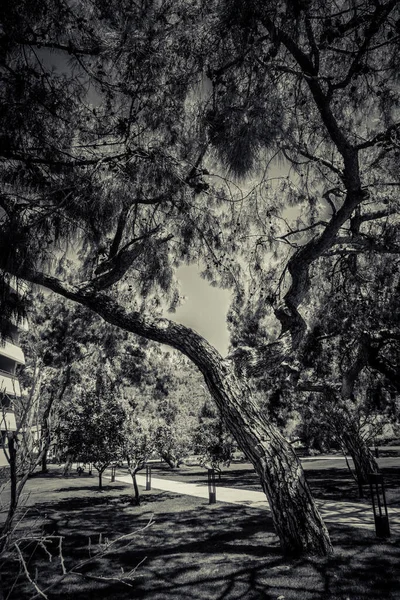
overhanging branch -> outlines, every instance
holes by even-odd
[[[119,252],[103,263],[98,267],[97,272],[101,272],[101,274],[86,284],[87,289],[97,290],[97,291],[106,289],[120,281],[136,260],[146,249],[146,243],[151,237],[152,233],[155,233],[159,228],[158,226],[156,229],[126,244]],[[171,234],[163,238],[156,240],[155,245],[158,246],[167,242],[173,238]]]
[[[222,358],[218,351],[201,336],[190,328],[166,318],[149,316],[137,311],[128,311],[112,297],[102,292],[91,289],[86,286],[80,286],[61,281],[60,279],[41,272],[26,269],[18,274],[19,278],[36,285],[42,286],[56,293],[65,298],[82,305],[92,310],[110,324],[150,340],[166,344],[178,350],[187,356],[200,370],[205,376],[209,376],[210,364],[221,364]]]

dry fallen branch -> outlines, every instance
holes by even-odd
[[[49,562],[53,562],[53,556],[46,546],[50,543],[56,541],[58,542],[58,552],[57,556],[61,569],[61,574],[51,584],[44,588],[39,586],[37,574],[34,578],[29,570],[27,561],[24,557],[20,544],[26,540],[33,541],[33,538],[21,538],[13,544],[20,563],[22,571],[28,581],[34,589],[34,592],[30,599],[43,598],[48,600],[48,592],[63,583],[66,578],[71,577],[79,577],[100,582],[118,582],[131,587],[136,573],[138,569],[146,559],[146,557],[142,560],[133,568],[126,573],[121,567],[121,572],[107,577],[82,573],[80,570],[98,559],[106,556],[118,545],[123,541],[125,542],[121,549],[123,550],[129,547],[133,541],[133,537],[149,528],[154,523],[152,516],[147,524],[143,527],[137,530],[121,536],[112,541],[107,538],[103,541],[100,533],[97,552],[91,553],[92,544],[89,537],[89,558],[80,561],[69,569],[66,568],[63,550],[63,542],[64,536],[48,536],[36,539],[37,547],[41,547],[46,552]]]

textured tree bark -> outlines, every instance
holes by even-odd
[[[332,547],[327,530],[317,509],[307,482],[300,462],[291,446],[275,427],[260,418],[257,406],[251,398],[251,391],[245,383],[239,382],[231,370],[223,365],[219,369],[215,366],[205,378],[208,386],[228,426],[238,443],[252,463],[260,478],[261,484],[269,502],[275,529],[285,554],[294,554],[311,553],[323,555],[331,553]]]
[[[252,399],[250,387],[235,376],[231,361],[223,359],[215,349],[203,338],[185,326],[174,323],[166,319],[148,320],[141,318],[139,326],[137,313],[121,314],[115,306],[109,311],[108,299],[104,305],[97,297],[94,310],[109,322],[154,340],[169,344],[184,353],[196,364],[203,374],[208,387],[225,421],[240,446],[252,462],[261,480],[262,486],[270,504],[274,524],[284,552],[289,554],[313,553],[322,555],[331,553],[332,548],[328,533],[314,502],[301,465],[293,449],[275,427],[260,418],[258,408]]]
[[[368,483],[368,475],[371,473],[379,473],[379,467],[373,454],[363,438],[359,434],[356,430],[351,432],[345,431],[342,435],[342,442],[348,452],[353,460],[355,477],[358,485],[359,497],[363,499],[364,495],[363,486]]]
[[[311,553],[323,555],[331,553],[332,547],[327,530],[314,502],[301,465],[293,449],[274,426],[260,419],[258,407],[252,399],[252,391],[247,383],[237,378],[231,361],[223,358],[206,340],[189,328],[164,318],[155,318],[136,311],[129,312],[113,298],[87,285],[83,288],[63,282],[56,278],[36,272],[26,272],[24,278],[31,282],[40,284],[69,299],[88,307],[108,322],[125,330],[155,341],[169,345],[189,357],[202,373],[209,389],[224,419],[238,443],[253,464],[269,501],[274,525],[284,553],[291,554]]]

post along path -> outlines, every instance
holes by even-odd
[[[344,502],[317,500],[317,504],[322,517],[328,523],[339,523],[374,530],[374,518],[371,504],[362,502]],[[220,487],[216,485],[216,501],[243,505],[251,508],[269,510],[269,506],[265,494],[261,491],[256,491],[234,488]],[[151,476],[151,488],[177,494],[209,499],[208,486],[203,484],[189,483]],[[400,535],[400,508],[388,507],[389,519],[391,532],[396,535]],[[131,475],[116,474],[116,481],[132,483]],[[137,475],[138,485],[145,487],[147,478],[143,475]],[[397,465],[399,459],[394,459]],[[390,458],[385,461],[393,462]]]

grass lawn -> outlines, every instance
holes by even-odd
[[[71,576],[48,594],[49,600],[126,600],[130,599],[167,600],[362,600],[400,599],[400,541],[397,537],[381,543],[368,530],[334,525],[330,530],[336,553],[328,558],[283,559],[268,513],[236,505],[219,503],[209,506],[205,500],[158,491],[143,492],[142,505],[137,508],[129,504],[131,489],[120,483],[107,483],[103,492],[96,491],[96,478],[71,476],[65,479],[55,472],[46,476],[36,476],[29,480],[27,488],[28,495],[24,510],[28,512],[21,524],[20,535],[25,528],[63,536],[65,564],[68,568],[89,556],[89,537],[93,553],[100,536],[111,539],[138,530],[129,547],[123,541],[105,557],[80,569],[86,576]],[[43,587],[50,584],[60,570],[60,561],[55,557],[50,564],[44,550],[26,542],[25,556],[29,562],[29,571]],[[131,589],[117,581],[100,582],[98,577],[111,577],[129,571],[141,562]],[[3,586],[10,591],[20,565],[15,558],[3,566]],[[33,588],[26,585],[24,577],[20,575],[8,600],[20,600],[31,597]],[[323,481],[315,477],[314,488],[322,490],[331,474],[326,469]],[[151,518],[154,522],[147,529],[143,529]],[[51,551],[57,556],[56,543]]]

